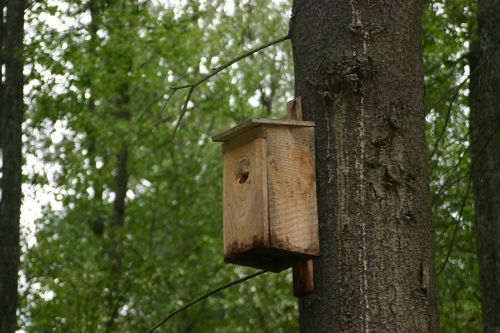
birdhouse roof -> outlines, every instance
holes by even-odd
[[[288,120],[280,120],[266,119],[252,118],[224,132],[219,134],[212,137],[212,142],[225,142],[249,130],[262,125],[269,126],[286,126],[309,127],[313,127],[315,126],[314,122],[310,121]]]

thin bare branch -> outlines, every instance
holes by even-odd
[[[460,223],[462,219],[464,209],[469,195],[471,184],[472,170],[475,166],[476,160],[471,163],[468,174],[468,182],[465,194],[463,198],[458,218],[455,219],[455,227],[446,257],[444,262],[437,274],[438,275],[444,270],[448,262],[451,255]],[[487,139],[486,143],[479,149],[478,155],[480,155],[487,147],[498,130],[500,125],[496,125],[492,134]],[[463,155],[465,155],[465,150]],[[462,159],[458,162],[460,163]]]
[[[235,63],[260,51],[264,49],[282,42],[286,40],[290,39],[290,33],[284,36],[265,44],[261,45],[250,50],[232,59],[226,63],[221,65],[208,74],[203,76],[194,83],[171,87],[174,93],[178,90],[190,88],[181,112],[181,113],[172,133],[172,139],[174,139],[179,128],[180,124],[184,117],[186,113],[188,104],[192,95],[192,94],[196,87],[205,82],[220,72],[226,69]]]
[[[497,48],[493,49],[489,56],[481,63],[468,74],[461,82],[447,90],[437,101],[430,106],[426,112],[426,116],[436,107],[439,105],[448,98],[449,94],[456,90],[458,92],[462,86],[463,86],[468,82],[471,77],[471,75],[477,71],[478,69],[484,65],[489,62],[489,61],[494,55],[500,47],[495,47]]]
[[[447,111],[445,122],[441,131],[436,141],[435,141],[433,149],[431,153],[428,158],[429,160],[432,159],[436,152],[442,139],[444,138],[451,116],[451,111],[455,101],[458,97],[460,88],[457,88],[454,94],[449,103],[449,105]]]
[[[458,231],[462,218],[466,203],[469,196],[469,194],[471,183],[471,178],[469,175],[469,178],[466,191],[462,201],[459,213],[459,215],[455,220],[455,228],[452,237],[445,260],[442,265],[437,274],[439,276],[444,270],[448,262],[452,252]]]
[[[457,162],[453,167],[448,173],[448,177],[446,179],[439,188],[434,198],[431,203],[432,206],[434,206],[442,193],[449,188],[465,177],[466,176],[458,177],[457,179],[453,179],[453,177],[460,166],[469,152],[470,146],[466,146],[463,150]],[[500,124],[498,122],[500,119],[499,115],[495,120],[489,123],[485,124],[486,125],[479,130],[484,131],[488,130],[490,126],[496,126],[492,133],[488,138],[485,144],[479,150],[478,154],[480,154],[484,151],[500,128]],[[470,164],[469,169],[472,169],[478,161],[477,159]],[[468,132],[465,137],[469,137],[469,132]]]
[[[217,288],[195,299],[174,311],[169,314],[146,332],[147,333],[155,332],[154,331],[165,323],[170,319],[179,313],[183,311],[205,299],[221,291],[230,287],[241,283],[267,272],[266,270],[262,270],[244,277],[240,279],[236,280]]]
[[[430,106],[426,113],[426,116],[436,107],[446,100],[453,91],[455,91],[454,95],[458,93],[461,88],[468,82],[470,78],[472,73],[471,73],[465,77],[461,82],[447,90],[445,94],[443,94],[441,98]]]
[[[180,124],[184,117],[187,111],[187,107],[190,100],[192,94],[196,86],[195,86],[190,87],[190,88],[184,103],[181,113],[177,122],[174,128],[172,135],[172,139],[174,139],[177,131],[180,125]],[[176,91],[175,89],[174,92]]]

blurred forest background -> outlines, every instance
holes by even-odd
[[[26,112],[23,127],[24,156],[22,249],[20,279],[20,329],[27,332],[110,332],[145,331],[167,313],[199,295],[254,270],[224,264],[222,256],[222,176],[220,146],[211,142],[210,137],[250,117],[283,118],[287,100],[293,98],[293,67],[289,40],[268,48],[231,66],[194,90],[175,138],[171,137],[188,91],[179,89],[172,97],[169,87],[191,83],[246,50],[287,35],[292,1],[252,0],[161,1],[157,0],[33,0],[25,12],[25,94]],[[478,332],[482,330],[469,167],[468,102],[468,50],[476,32],[477,3],[471,0],[425,0],[423,24],[427,132],[432,180],[431,187],[439,293],[440,320],[443,332]],[[291,295],[291,272],[285,271],[279,274],[268,273],[212,297],[166,324],[165,332],[297,332],[297,302]]]

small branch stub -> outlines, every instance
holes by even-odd
[[[296,98],[292,100],[287,103],[287,119],[292,120],[303,120],[302,110],[302,106],[301,97],[296,97]]]
[[[296,297],[302,297],[314,293],[313,268],[313,260],[308,260],[297,263],[293,267],[293,295]]]
[[[297,263],[293,266],[293,295],[296,297],[302,297],[314,293],[313,265],[312,259],[311,259]],[[287,103],[287,118],[290,120],[303,120],[302,108],[302,104],[301,97],[297,97]]]

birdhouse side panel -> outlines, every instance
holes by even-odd
[[[238,263],[238,255],[256,248],[266,248],[269,244],[269,235],[267,195],[267,171],[265,167],[266,163],[266,138],[256,138],[242,145],[236,145],[230,141],[223,147],[224,155],[224,240],[225,247],[224,256],[227,262]]]
[[[301,254],[313,256],[319,255],[319,248],[316,194],[314,148],[314,127],[291,127],[281,126],[279,127],[268,128],[267,143],[268,188],[269,206],[270,239],[271,247],[290,251]]]

